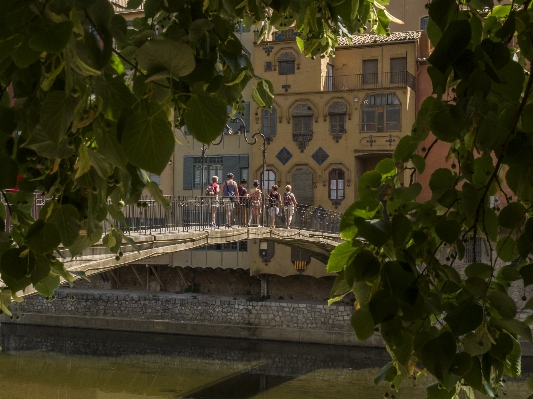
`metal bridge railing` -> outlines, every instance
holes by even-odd
[[[191,197],[181,197],[167,196],[170,203],[168,209],[150,197],[142,197],[136,205],[127,205],[122,208],[127,226],[109,215],[102,225],[105,233],[110,230],[113,224],[119,227],[127,234],[152,234],[157,234],[196,231],[247,226],[249,221],[251,208],[247,198],[233,202],[225,198],[199,196]],[[295,209],[290,228],[333,234],[338,234],[342,216],[341,212],[327,210],[321,207],[298,205]],[[32,218],[37,219],[42,208],[48,199],[39,194],[35,194],[31,212]],[[268,201],[262,201],[266,204],[260,205],[261,213],[260,224],[268,228],[270,222]],[[279,214],[275,219],[275,228],[285,228],[284,211],[281,207]],[[10,230],[12,226],[12,221],[8,210],[6,221],[6,230]],[[256,227],[257,223],[254,217],[254,224],[249,227]]]

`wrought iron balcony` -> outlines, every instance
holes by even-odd
[[[408,87],[415,91],[416,91],[416,80],[413,75],[406,71],[400,72],[387,72],[379,74],[362,74],[331,76],[322,76],[322,91],[344,91],[349,90],[372,89],[404,87]]]

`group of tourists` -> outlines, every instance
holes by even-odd
[[[212,198],[211,209],[211,220],[210,227],[216,227],[216,221],[215,221],[217,209],[222,205],[225,209],[226,217],[226,228],[235,225],[240,216],[241,226],[248,226],[256,225],[262,227],[261,223],[262,203],[263,194],[258,180],[253,180],[253,188],[248,192],[246,179],[242,179],[239,186],[236,182],[232,173],[228,173],[227,178],[220,187],[217,175],[213,176],[205,191],[205,195]],[[281,195],[278,192],[278,186],[274,184],[271,188],[270,192],[266,198],[268,208],[269,222],[271,228],[275,227],[276,216],[284,217],[284,225],[289,230],[297,203],[295,196],[292,192],[292,188],[289,184],[285,188],[286,192]],[[218,200],[221,192],[222,203]]]

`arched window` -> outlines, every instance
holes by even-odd
[[[281,75],[295,74],[295,63],[296,57],[291,51],[287,51],[282,53],[277,57],[278,67],[278,73]]]
[[[397,131],[401,130],[401,104],[396,94],[394,93],[385,93],[383,94],[375,94],[367,95],[364,100],[361,111],[362,113],[362,121],[361,132],[374,132]]]
[[[299,104],[294,107],[292,111],[293,127],[293,141],[297,143],[299,149],[303,152],[308,144],[312,139],[313,133],[312,128],[312,124],[314,112],[312,108],[307,104]]]
[[[276,175],[274,171],[270,170],[266,170],[263,175],[263,171],[261,174],[261,189],[264,191],[270,191],[273,185],[276,184]]]
[[[330,133],[338,143],[339,140],[346,131],[345,126],[347,107],[345,103],[340,101],[336,101],[331,103],[328,109]]]
[[[428,23],[429,21],[429,17],[427,16],[425,16],[420,19],[420,30],[423,31],[427,30]]]
[[[262,111],[263,125],[263,134],[265,135],[267,142],[270,142],[275,135],[276,137],[276,133],[277,125],[276,127],[277,112],[276,108],[273,107],[271,111],[265,110]]]
[[[343,200],[345,196],[345,172],[341,169],[332,169],[329,173],[329,199],[333,201],[337,200],[338,201]]]

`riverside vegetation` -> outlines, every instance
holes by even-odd
[[[268,110],[273,100],[271,83],[255,75],[248,56],[234,33],[237,22],[247,27],[261,26],[257,34],[260,41],[273,29],[281,30],[296,25],[298,46],[307,57],[333,56],[338,37],[369,31],[387,35],[392,17],[386,10],[387,0],[129,0],[128,9],[143,6],[144,17],[134,19],[130,29],[108,0],[4,0],[0,17],[0,187],[5,202],[0,206],[1,225],[9,217],[12,231],[0,233],[0,274],[7,287],[0,294],[2,311],[9,314],[9,302],[21,300],[14,293],[32,285],[44,296],[51,297],[63,278],[72,284],[75,278],[55,255],[61,244],[74,256],[102,238],[101,222],[108,216],[126,226],[121,206],[137,203],[144,189],[162,203],[167,202],[156,184],[148,179],[146,172],[161,174],[178,139],[174,133],[186,125],[191,135],[202,143],[209,143],[224,129],[229,104],[233,114],[244,109],[240,92],[251,83],[254,102]],[[376,383],[387,381],[394,388],[429,373],[438,381],[426,387],[428,398],[445,399],[461,395],[472,398],[475,391],[497,398],[506,378],[520,376],[521,338],[531,342],[530,319],[518,320],[516,302],[508,295],[510,284],[533,285],[533,219],[533,115],[531,62],[533,55],[532,1],[525,0],[497,6],[492,0],[434,0],[427,4],[430,18],[427,31],[434,49],[428,60],[434,95],[424,100],[411,133],[399,142],[392,159],[382,161],[375,170],[364,174],[358,183],[359,198],[343,216],[341,236],[347,241],[333,251],[327,269],[339,274],[332,291],[332,302],[353,291],[357,300],[351,323],[359,339],[365,340],[380,330],[392,358],[375,379]],[[398,176],[406,170],[423,174],[429,147],[422,156],[415,150],[431,131],[437,140],[448,143],[452,169],[436,169],[430,177],[431,201],[416,201],[422,186],[417,183],[402,187]],[[464,256],[464,239],[484,236],[492,254],[490,263],[469,264],[463,277],[453,265]],[[102,240],[120,258],[120,246],[131,242],[116,225]],[[34,221],[30,213],[35,190],[52,197]],[[491,207],[489,197],[497,193],[507,198],[501,209]],[[388,193],[385,207],[377,198],[382,191]],[[437,255],[442,248],[450,254],[445,260]],[[533,299],[526,300],[525,309],[533,309]],[[533,390],[533,378],[525,382]],[[496,269],[497,259],[506,264]]]

